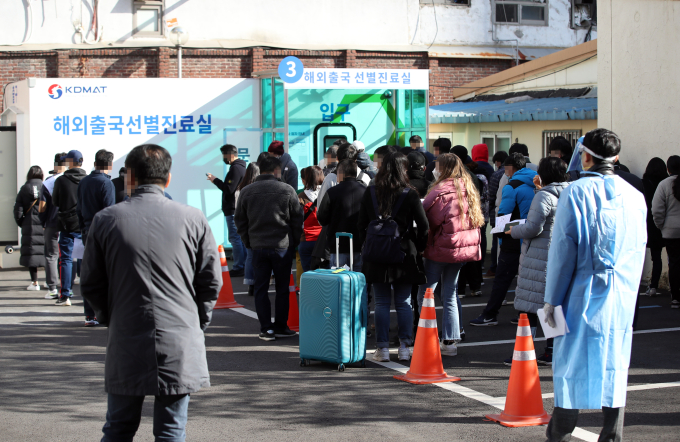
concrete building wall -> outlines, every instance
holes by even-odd
[[[629,166],[632,172],[641,177],[649,159],[656,156],[665,160],[671,155],[680,155],[677,139],[680,139],[680,76],[680,2],[667,0],[642,1],[638,0],[599,0],[598,5],[599,24],[598,55],[600,60],[598,72],[599,116],[599,125],[617,133],[622,139],[621,161]]]
[[[492,14],[495,0],[472,0],[468,6],[422,3],[418,0],[345,0],[341,2],[326,0],[289,0],[285,2],[270,0],[253,0],[246,2],[231,0],[165,0],[164,18],[175,18],[190,32],[192,42],[215,40],[235,40],[267,43],[285,47],[320,46],[347,49],[370,45],[386,50],[391,46],[475,46],[492,45]],[[63,1],[5,0],[0,3],[0,45],[28,43],[33,44],[79,44],[82,37],[75,32],[78,25],[86,29],[85,38],[91,42],[95,35],[89,31],[94,0]],[[565,48],[584,42],[587,29],[570,30],[571,0],[538,0],[548,5],[548,25],[542,26],[496,25],[498,39],[517,39],[520,47],[544,47]],[[98,14],[103,42],[153,41],[153,38],[138,38],[133,36],[133,0],[100,0]],[[522,32],[521,38],[515,33],[519,28]],[[506,47],[514,43],[505,42]]]

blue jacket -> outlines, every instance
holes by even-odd
[[[532,201],[535,195],[535,186],[532,179],[538,174],[536,172],[526,167],[517,171],[510,179],[508,183],[503,189],[501,202],[498,211],[498,216],[512,214],[511,220],[520,219],[526,219],[530,209]],[[506,234],[501,237],[501,250],[507,252],[521,253],[521,241],[516,239],[509,238]]]
[[[96,214],[105,208],[115,204],[115,187],[108,175],[97,170],[95,170],[81,180],[78,186],[77,193],[77,205],[76,210],[78,217],[81,232],[84,238],[86,237],[93,219]]]

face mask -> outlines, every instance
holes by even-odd
[[[230,165],[230,163],[228,159],[224,158],[223,160],[226,165]]]
[[[440,175],[440,172],[436,169],[433,170],[433,175],[435,179],[435,180],[439,179]]]

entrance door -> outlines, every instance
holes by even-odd
[[[351,144],[356,138],[356,127],[350,123],[320,123],[314,128],[313,141],[314,144],[313,149],[314,153],[313,164],[318,165],[324,159],[324,155],[327,149],[338,139],[344,139]]]

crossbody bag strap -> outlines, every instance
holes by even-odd
[[[314,211],[317,205],[317,200],[315,200],[308,208],[306,214],[305,212],[303,222],[307,220],[307,219]]]

